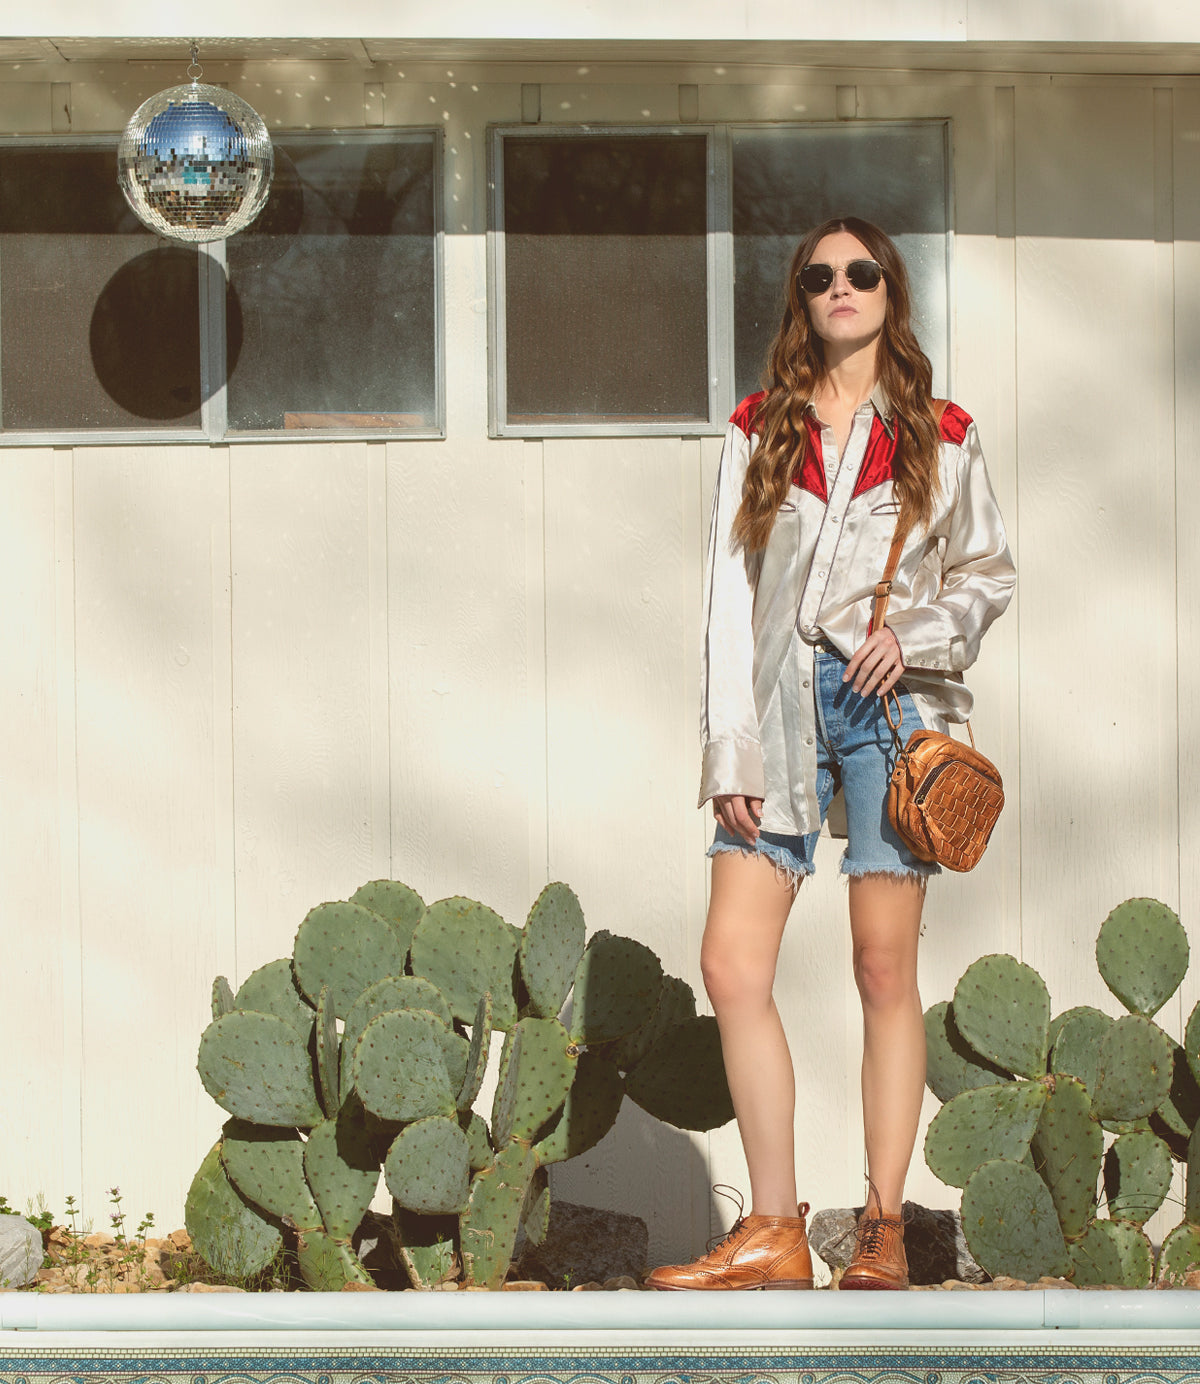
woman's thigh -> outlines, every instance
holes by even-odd
[[[710,900],[701,954],[706,985],[712,990],[771,990],[784,929],[798,887],[766,857],[734,851],[713,855]]]

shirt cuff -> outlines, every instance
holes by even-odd
[[[887,617],[886,624],[898,641],[903,662],[906,668],[935,670],[948,672],[956,670],[953,654],[954,637],[947,632],[945,619],[935,608],[926,606],[898,612]]]
[[[702,759],[702,778],[698,806],[716,796],[735,794],[762,799],[765,795],[765,781],[760,743],[756,740],[720,740],[711,742],[704,747]]]

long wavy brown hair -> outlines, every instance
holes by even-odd
[[[825,374],[823,343],[811,327],[805,296],[797,277],[825,236],[844,231],[856,237],[883,269],[887,290],[886,314],[877,350],[878,376],[890,401],[897,438],[894,491],[900,507],[899,523],[904,530],[931,522],[938,487],[939,423],[932,404],[932,369],[912,330],[910,289],[904,262],[890,238],[877,226],[853,216],[828,220],[805,234],[792,257],[787,283],[787,301],[781,325],[769,351],[763,382],[767,392],[757,411],[758,444],[750,460],[734,528],[735,537],[751,552],[765,548],[777,513],[808,444],[803,415]]]

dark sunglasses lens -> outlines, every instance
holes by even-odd
[[[834,277],[834,271],[828,264],[814,263],[809,263],[802,268],[799,275],[800,285],[805,292],[816,294],[824,293],[830,286]]]
[[[882,276],[882,268],[873,260],[856,260],[849,263],[846,270],[847,280],[853,288],[859,291],[870,291],[875,289],[878,285]]]

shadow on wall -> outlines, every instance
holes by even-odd
[[[702,1147],[687,1133],[653,1118],[627,1098],[612,1130],[591,1150],[551,1170],[552,1198],[634,1215],[649,1204],[656,1212],[648,1220],[649,1236],[648,1265],[688,1261],[704,1250],[707,1238],[722,1221],[709,1185],[709,1171]],[[637,1205],[631,1205],[627,1189],[635,1185],[640,1191]]]

